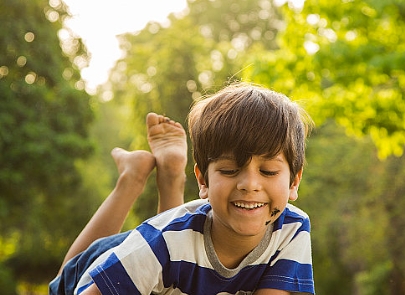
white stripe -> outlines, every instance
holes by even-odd
[[[170,255],[171,261],[185,261],[197,264],[202,267],[211,268],[212,270],[212,267],[207,256],[204,246],[204,238],[202,234],[198,232],[188,229],[189,230],[175,231],[170,231],[164,232],[163,236],[166,241]],[[181,246],[179,245],[179,241],[181,241]]]
[[[80,279],[74,291],[74,294],[76,295],[80,287],[87,285],[93,282],[93,281],[88,272],[97,266],[105,260],[112,252],[114,248],[108,250],[102,254],[92,263],[88,269]]]
[[[285,259],[295,261],[301,264],[312,264],[311,246],[310,235],[307,231],[301,231],[297,236],[284,247],[280,247],[281,252],[273,262],[272,260],[272,267],[278,260]],[[284,244],[288,242],[285,239]]]
[[[291,240],[297,232],[298,229],[302,226],[302,222],[294,222],[296,223],[283,224],[282,230],[280,229],[272,233],[272,237],[268,246],[264,252],[254,264],[264,263],[268,262],[268,258],[273,256],[277,251],[281,251],[276,261],[280,259],[287,259],[296,261],[302,263],[311,263],[311,253],[310,249],[302,250],[303,247],[307,248],[311,246],[310,234],[305,231],[300,232],[291,242]],[[307,257],[296,257],[298,252],[299,253]],[[274,265],[275,261],[271,264]]]
[[[295,213],[305,218],[305,219],[309,219],[309,217],[306,212],[305,212],[299,208],[289,203],[288,202],[287,207],[290,211]]]
[[[137,287],[141,294],[150,294],[152,291],[159,292],[163,289],[162,270],[160,263],[154,254],[147,242],[139,232],[136,230],[131,233],[131,235],[120,245],[119,252],[115,252],[117,256],[123,265],[131,279]]]
[[[175,208],[164,212],[147,221],[147,223],[159,230],[163,229],[171,223],[174,219],[179,218],[187,214],[188,213],[194,213],[196,209],[202,205],[203,204],[208,202],[205,200],[194,200],[187,203],[186,204]]]

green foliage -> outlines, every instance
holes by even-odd
[[[245,73],[245,78],[267,85],[287,94],[295,99],[311,101],[307,108],[318,123],[322,123],[328,118],[333,117],[340,125],[344,126],[349,134],[358,135],[370,134],[379,151],[380,157],[384,158],[392,154],[398,156],[402,154],[405,141],[405,102],[403,98],[405,90],[405,71],[403,67],[405,63],[405,36],[401,33],[405,27],[405,3],[400,0],[375,1],[371,0],[357,1],[317,1],[307,0],[302,8],[291,9],[285,5],[282,9],[286,25],[285,29],[279,36],[279,50],[272,52],[259,52],[248,62],[254,64]]]
[[[356,276],[357,285],[358,285],[359,294],[366,295],[372,295],[385,294],[389,288],[390,284],[389,283],[389,275],[392,270],[392,263],[387,262],[376,266],[369,271],[365,271],[360,273]]]
[[[0,57],[0,192],[0,235],[4,237],[16,235],[20,237],[14,251],[2,259],[10,258],[5,265],[15,273],[15,278],[38,281],[49,280],[56,272],[61,260],[61,249],[65,249],[72,238],[73,229],[77,234],[77,223],[83,223],[90,216],[85,207],[87,201],[80,201],[81,177],[75,166],[75,160],[87,158],[93,150],[93,145],[88,137],[88,127],[94,117],[89,107],[89,95],[84,92],[79,70],[82,65],[78,60],[84,61],[88,58],[80,40],[71,37],[62,50],[58,34],[62,28],[62,21],[68,15],[63,4],[53,0],[52,8],[46,0],[27,1],[7,0],[0,3],[0,46],[4,50]],[[64,222],[64,231],[59,225]],[[74,219],[71,212],[75,212]]]
[[[386,233],[389,226],[382,199],[381,192],[387,185],[382,176],[387,172],[386,163],[379,161],[376,155],[374,146],[369,138],[355,139],[346,137],[341,128],[337,128],[332,122],[328,122],[311,137],[308,146],[307,158],[308,164],[305,170],[300,192],[300,197],[297,203],[308,212],[312,221],[312,235],[316,286],[318,294],[342,294],[342,290],[352,290],[355,285],[355,278],[357,274],[374,268],[391,260],[387,245]]]
[[[0,262],[0,286],[1,294],[8,295],[17,295],[16,291],[17,287],[16,282],[10,270],[6,267]]]
[[[388,214],[390,225],[387,229],[386,233],[386,237],[389,242],[387,244],[387,248],[390,254],[392,263],[392,270],[389,277],[391,294],[401,293],[405,292],[405,254],[403,250],[403,246],[405,242],[405,237],[399,233],[405,226],[405,218],[403,212],[403,208],[405,208],[405,199],[403,198],[405,191],[404,179],[405,175],[405,157],[404,155],[399,158],[389,158],[386,165],[386,172],[383,177],[386,185],[381,192],[381,197],[384,201],[385,210]]]

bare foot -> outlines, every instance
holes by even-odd
[[[125,181],[125,185],[133,186],[134,196],[138,196],[142,193],[147,179],[154,168],[156,163],[155,158],[150,152],[141,150],[133,151],[130,152],[120,148],[114,148],[111,153],[112,156],[115,162],[120,176],[119,175],[120,180],[129,180]]]
[[[184,203],[185,168],[187,163],[187,148],[186,133],[181,124],[173,121],[166,117],[153,113],[149,113],[146,118],[146,122],[148,134],[148,141],[152,152],[156,159],[157,175],[157,183],[159,191],[159,204],[158,213]]]

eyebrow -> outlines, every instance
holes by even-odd
[[[234,156],[230,155],[222,155],[216,158],[211,158],[208,160],[212,161],[225,160],[235,161],[236,159]],[[272,160],[283,163],[285,162],[283,158],[279,156],[281,155],[279,154],[277,155],[272,157],[264,156],[260,156],[262,159],[267,160]]]
[[[277,161],[283,163],[285,162],[283,158],[282,158],[279,153],[278,155],[271,157],[261,156],[263,159],[268,160],[272,160]]]
[[[210,163],[212,161],[214,161],[225,160],[236,161],[236,158],[232,156],[228,155],[221,155],[221,156],[214,158],[209,158]]]

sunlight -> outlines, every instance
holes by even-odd
[[[187,6],[187,0],[151,0],[147,1],[127,0],[91,1],[70,0],[65,0],[66,5],[68,5],[72,18],[66,21],[65,25],[82,38],[91,56],[90,65],[82,70],[82,77],[87,83],[86,90],[90,93],[94,93],[97,87],[107,81],[110,70],[121,56],[121,54],[116,36],[128,32],[135,32],[141,29],[151,20],[163,23],[167,20],[167,16],[173,12],[177,13],[183,11]]]

